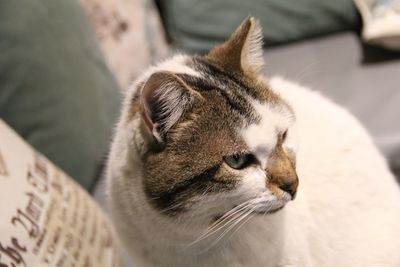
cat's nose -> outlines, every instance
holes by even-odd
[[[297,191],[298,183],[299,185],[298,178],[294,178],[296,179],[289,179],[281,185],[278,187],[282,190],[290,194],[292,199],[292,201],[295,197]]]

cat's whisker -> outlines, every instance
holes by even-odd
[[[257,198],[255,199],[251,199],[244,202],[236,206],[232,209],[227,212],[209,227],[210,228],[219,221],[224,219],[224,218],[228,216],[232,213],[236,211],[236,209],[238,209],[245,206],[249,204],[253,205],[258,204],[258,202],[262,201],[262,199],[261,198]]]
[[[201,195],[201,196],[205,196],[208,192],[210,190],[210,186],[208,185],[205,189]]]
[[[186,245],[186,247],[188,247],[192,246],[197,243],[203,240],[217,232],[226,226],[230,223],[235,221],[235,219],[236,219],[242,215],[242,211],[243,213],[248,207],[246,206],[241,209],[236,211],[236,212],[231,214],[230,216],[225,218],[225,219],[220,221],[211,228],[208,228],[202,235],[197,238],[192,242]]]
[[[256,205],[263,201],[263,199],[252,199],[243,203],[231,210],[226,213],[209,227],[207,228],[207,232],[211,231],[214,228],[218,225],[232,217],[233,215],[238,213],[239,212],[244,210],[245,209],[249,208],[250,205]],[[236,210],[236,209],[240,207],[240,209]]]
[[[315,61],[311,61],[305,64],[303,64],[302,68],[298,68],[300,69],[296,72],[298,73],[294,73],[293,77],[300,82],[305,82],[303,81],[307,78],[311,78],[311,76],[316,74],[323,73],[323,71],[319,70],[318,67],[318,62],[314,60]]]
[[[216,239],[205,249],[199,252],[199,254],[200,254],[210,249],[216,245],[219,241],[223,239],[223,237],[227,235],[227,233],[231,230],[247,217],[251,218],[253,216],[250,216],[253,212],[258,206],[257,205],[255,206],[243,214],[231,225],[219,235],[217,239]],[[247,222],[248,220],[244,221]]]
[[[207,235],[214,233],[220,229],[222,227],[231,221],[232,221],[234,216],[246,209],[251,205],[254,203],[250,203],[255,200],[253,199],[246,201],[230,210],[221,217],[206,229],[206,231],[198,238],[201,238]],[[226,221],[229,220],[227,223],[222,226],[220,226],[220,225]],[[220,227],[214,231],[214,229],[219,226]]]
[[[252,208],[240,218],[233,224],[228,228],[218,237],[216,241],[218,242],[218,241],[232,229],[241,221],[249,215],[253,213],[255,209],[259,207],[259,205],[257,205]]]
[[[254,214],[252,213],[250,213],[247,219],[242,222],[234,231],[235,232],[232,232],[230,236],[232,236],[239,231],[239,229],[245,225],[250,219],[254,217]]]
[[[173,205],[171,205],[164,209],[160,210],[161,213],[164,213],[172,210],[178,207],[183,206],[183,204],[181,203],[176,203]]]
[[[207,230],[209,230],[215,226],[217,224],[223,221],[229,217],[232,213],[236,213],[239,209],[240,210],[251,202],[251,200],[250,200],[243,202],[243,203],[236,206],[227,212],[221,217],[217,220],[211,225],[209,226]]]
[[[255,215],[252,215],[252,214],[256,208],[260,207],[259,203],[255,205],[251,210],[252,211],[245,216],[251,215],[247,219],[240,224],[240,226],[230,235],[233,236],[247,221],[251,220],[249,219]],[[268,203],[268,207],[266,212],[264,213],[267,213],[272,204],[273,203]],[[230,227],[231,228],[226,230],[227,233],[230,229],[231,229],[234,228],[237,223],[236,223]],[[238,221],[239,221],[243,219],[239,219]],[[259,201],[262,202],[262,201],[263,200]],[[224,234],[223,232],[222,234]]]
[[[261,203],[263,200],[261,199],[251,199],[237,206],[228,212],[207,229],[205,233],[204,233],[195,240],[186,246],[188,247],[192,246],[200,241],[205,239],[214,234],[228,225],[232,223],[234,224],[237,222],[236,220],[242,216],[250,210],[250,214],[258,205],[260,201]],[[257,205],[252,208],[249,208],[254,205]],[[230,226],[227,228],[231,229]],[[243,219],[239,219],[238,221],[239,221]]]

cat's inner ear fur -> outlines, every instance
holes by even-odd
[[[152,74],[143,87],[141,93],[141,116],[146,127],[157,142],[161,144],[165,142],[165,137],[168,132],[179,120],[187,108],[191,105],[193,98],[189,88],[187,86],[179,77],[169,72],[158,72],[153,74]]]
[[[230,38],[229,40],[211,50],[207,56],[211,60],[215,62],[219,65],[231,71],[240,72],[253,72],[258,73],[264,65],[262,54],[263,37],[262,33],[262,29],[258,21],[251,16],[244,21]]]

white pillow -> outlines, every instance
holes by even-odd
[[[121,87],[125,90],[147,66],[152,63],[159,60],[167,55],[168,49],[165,39],[165,35],[160,20],[159,15],[152,1],[144,0],[81,0],[84,7],[95,29],[100,45],[112,71],[114,72]]]
[[[43,156],[39,154],[23,140],[0,119],[0,266],[78,266],[115,267],[120,266],[120,258],[113,229],[107,218],[97,204],[86,191]]]

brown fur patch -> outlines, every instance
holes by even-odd
[[[278,143],[270,157],[268,163],[267,169],[266,169],[269,179],[267,186],[271,191],[275,191],[279,188],[290,193],[294,195],[297,189],[298,183],[298,179],[295,167],[294,159],[288,154],[282,146],[282,137],[280,137]]]
[[[247,19],[240,27],[232,36],[228,41],[221,45],[214,48],[210,52],[207,56],[207,58],[219,65],[231,71],[238,72],[243,72],[241,59],[242,51],[251,29],[253,23],[251,19]]]

